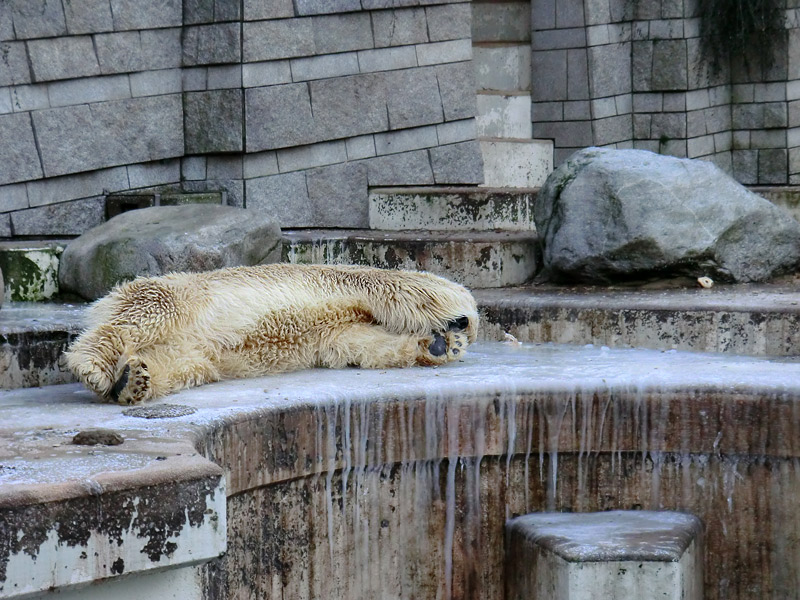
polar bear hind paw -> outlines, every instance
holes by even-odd
[[[437,365],[457,360],[462,357],[469,342],[466,334],[449,330],[445,332],[433,332],[432,338],[428,338],[428,343],[426,351],[421,358],[420,363],[430,365]]]

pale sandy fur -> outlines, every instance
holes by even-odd
[[[473,297],[464,287],[432,274],[356,267],[274,265],[238,267],[202,273],[179,273],[153,278],[140,278],[119,286],[94,304],[89,312],[88,326],[66,353],[67,365],[86,386],[104,398],[128,404],[162,396],[183,388],[229,378],[248,377],[319,366],[337,368],[349,365],[373,368],[437,365],[460,358],[476,337],[479,317]],[[429,352],[437,334],[445,339],[446,351],[439,356]],[[453,321],[467,317],[466,328],[454,328]]]

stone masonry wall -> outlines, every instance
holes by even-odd
[[[534,137],[555,139],[556,165],[578,148],[593,145],[640,148],[677,156],[712,160],[744,184],[800,184],[800,87],[800,24],[796,0],[787,1],[787,43],[777,51],[772,68],[759,73],[745,67],[738,51],[731,52],[735,59],[718,70],[711,69],[701,50],[697,0],[532,0],[532,72]]]
[[[0,0],[0,227],[0,236],[66,236],[79,234],[105,219],[104,201],[106,193],[169,186],[191,191],[225,190],[228,203],[274,214],[282,226],[367,226],[367,186],[399,184],[478,183],[483,179],[480,151],[475,140],[475,88],[471,64],[469,3],[440,0],[161,0]]]

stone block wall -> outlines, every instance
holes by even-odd
[[[775,184],[800,183],[800,128],[800,109],[794,106],[800,98],[800,25],[796,0],[787,2],[787,45],[779,46],[771,68],[758,71],[746,67],[740,52],[732,52],[733,60],[713,70],[701,49],[697,0],[532,0],[532,76],[534,137],[555,139],[557,164],[579,148],[591,145],[646,149],[670,155],[711,160],[746,184]]]
[[[480,152],[475,139],[475,86],[471,66],[470,3],[441,0],[296,0],[165,0],[155,3],[142,0],[1,0],[0,5],[0,181],[0,236],[74,236],[104,220],[104,197],[108,193],[165,186],[180,187],[187,191],[225,190],[228,203],[275,214],[282,226],[367,226],[367,186],[392,184],[477,183],[483,180]]]

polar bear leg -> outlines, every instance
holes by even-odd
[[[178,390],[201,385],[220,380],[220,375],[210,360],[198,350],[180,342],[171,344],[160,344],[145,348],[128,359],[109,396],[115,402],[122,404],[135,404],[148,400],[164,396]]]
[[[121,331],[117,327],[110,325],[100,325],[83,333],[72,345],[69,351],[65,355],[67,365],[83,384],[98,395],[107,397],[111,391],[118,374],[124,365],[122,358],[128,350],[128,345],[125,341]]]
[[[379,325],[361,324],[351,324],[319,348],[319,365],[334,368],[340,368],[350,365],[372,368],[406,367],[416,365],[439,365],[461,358],[469,342],[465,333],[450,331],[423,336],[391,333]]]

